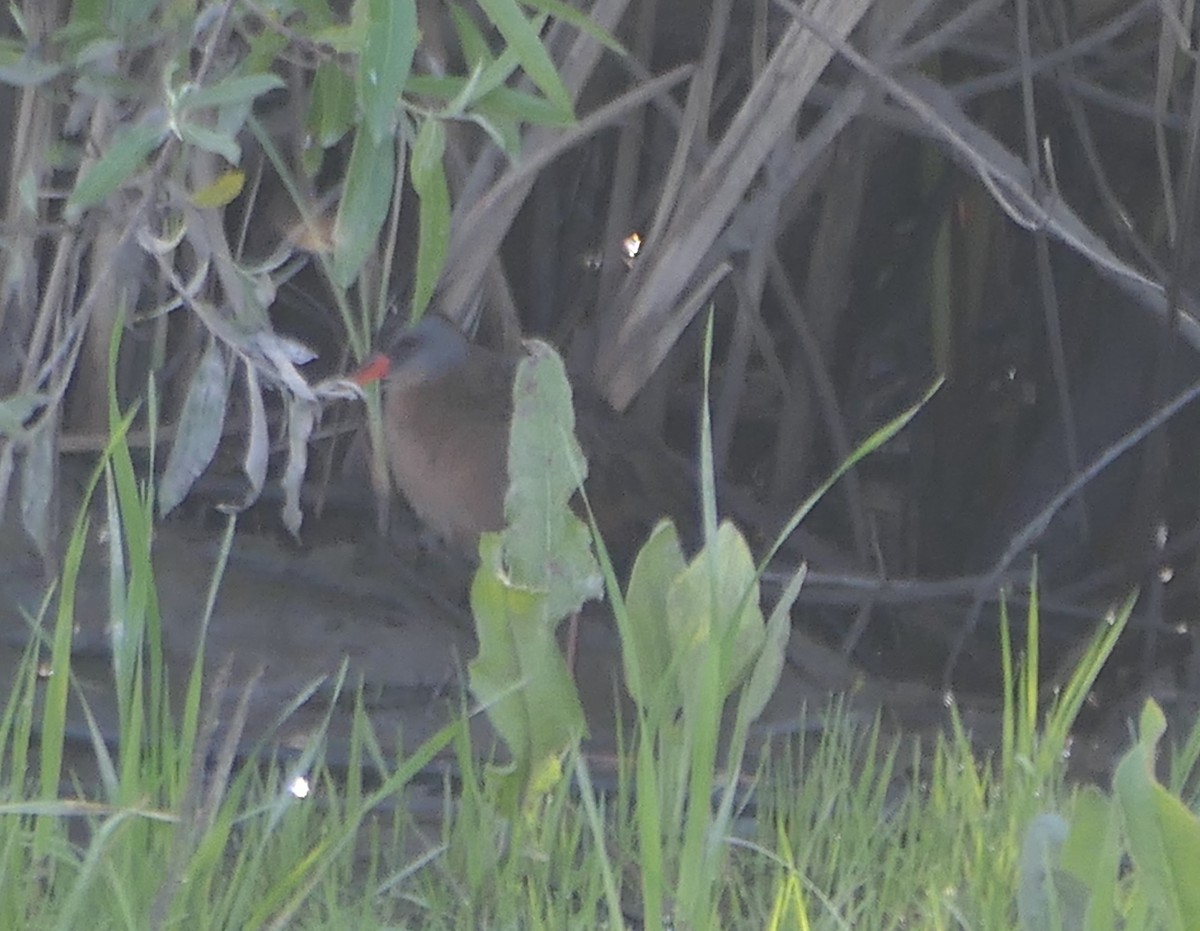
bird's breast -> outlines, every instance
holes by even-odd
[[[508,422],[503,416],[480,409],[480,405],[452,404],[430,392],[411,391],[390,395],[385,406],[385,430],[389,465],[395,484],[421,520],[448,543],[468,555],[475,556],[480,532],[502,529],[504,522],[503,505],[507,484]]]

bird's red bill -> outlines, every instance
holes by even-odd
[[[363,386],[385,378],[390,368],[390,361],[386,355],[376,354],[367,360],[363,366],[349,376],[350,380],[359,385]]]

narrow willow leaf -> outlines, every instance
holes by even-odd
[[[422,125],[413,148],[411,167],[412,183],[420,201],[418,252],[411,314],[418,319],[426,308],[440,277],[449,245],[451,212],[448,186],[442,159],[445,145],[445,130],[442,121],[430,118]]]
[[[247,398],[250,415],[249,432],[245,454],[243,458],[243,470],[251,486],[242,507],[252,505],[261,495],[266,479],[269,455],[269,444],[268,429],[262,392],[256,369],[248,361],[245,365],[245,378]]]
[[[49,398],[46,394],[38,392],[28,392],[0,400],[0,437],[13,438],[21,436],[25,433],[25,425],[35,413],[45,406]]]
[[[231,164],[240,163],[241,147],[230,133],[201,126],[193,122],[181,121],[176,126],[180,138],[185,142],[204,150],[220,155]]]
[[[518,125],[512,121],[491,119],[478,112],[474,112],[464,118],[479,126],[489,137],[494,144],[511,159],[515,161],[520,151],[520,134]]]
[[[0,525],[4,521],[6,514],[6,506],[9,495],[9,489],[15,466],[14,453],[14,443],[4,443],[0,449]]]
[[[495,59],[485,38],[470,14],[465,11],[461,4],[452,2],[450,12],[464,60],[472,70],[477,66],[490,64]]]
[[[51,80],[63,71],[63,65],[43,60],[34,54],[31,48],[18,41],[11,39],[1,39],[0,44],[0,82],[17,87],[33,87]]]
[[[594,22],[588,15],[560,0],[521,0],[525,5],[539,10],[575,27],[621,57],[628,57],[629,53],[612,35]]]
[[[21,508],[22,522],[28,536],[34,543],[41,558],[45,561],[51,555],[54,539],[54,523],[51,518],[51,503],[57,473],[56,434],[57,418],[47,417],[43,426],[32,438],[25,451],[21,474]]]
[[[161,144],[167,134],[166,112],[158,110],[117,136],[107,151],[81,176],[68,200],[68,215],[77,217],[79,212],[102,201],[129,179],[144,163],[148,155]]]
[[[486,75],[482,75],[473,95],[475,109],[491,116],[502,114],[531,124],[554,126],[569,126],[573,121],[571,114],[563,112],[544,98],[503,86],[482,93],[480,89],[486,87]],[[437,77],[426,75],[414,75],[409,83],[410,90],[415,94],[441,101],[449,111],[453,103],[462,96],[468,81],[461,77]],[[466,113],[463,118],[470,118],[471,114]]]
[[[395,138],[389,134],[378,145],[372,141],[369,133],[360,130],[356,136],[347,172],[343,194],[335,223],[333,277],[340,288],[347,288],[353,283],[368,255],[375,247],[389,208],[395,176]]]
[[[283,80],[274,74],[259,74],[228,78],[210,86],[191,89],[180,96],[178,105],[180,112],[203,107],[215,107],[241,103],[249,103],[259,96],[272,90],[283,88],[285,84]]]
[[[564,127],[570,125],[572,119],[570,113],[564,114],[544,99],[507,87],[502,87],[494,90],[478,101],[475,109],[494,119],[500,117],[535,125]]]
[[[317,68],[313,81],[308,119],[308,129],[316,145],[323,149],[331,147],[343,138],[353,124],[355,116],[355,95],[353,82],[345,72],[334,63],[324,63]]]
[[[176,434],[159,487],[160,515],[167,515],[184,500],[196,480],[208,466],[217,448],[224,424],[228,394],[228,373],[223,351],[215,340],[211,339],[192,377],[180,417]]]
[[[479,0],[480,6],[491,21],[500,32],[508,46],[515,51],[524,71],[560,113],[569,116],[573,113],[573,106],[569,95],[538,33],[526,18],[515,0]]]
[[[114,30],[132,41],[133,33],[144,27],[154,14],[155,8],[159,6],[158,0],[111,0],[106,6],[107,21]]]
[[[419,36],[415,0],[368,0],[367,7],[369,21],[364,45],[359,59],[358,90],[366,130],[376,147],[395,132],[400,95],[408,79]]]
[[[285,496],[282,517],[285,526],[293,536],[298,538],[303,518],[301,506],[301,486],[307,467],[307,455],[309,439],[318,421],[320,406],[316,402],[293,396],[288,398],[288,456],[282,483]]]

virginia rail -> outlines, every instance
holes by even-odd
[[[504,528],[504,499],[508,484],[508,444],[512,407],[512,385],[519,359],[469,342],[463,332],[447,318],[432,312],[401,332],[353,377],[360,385],[383,379],[383,413],[386,456],[393,481],[420,519],[454,549],[475,559],[480,533]],[[576,391],[577,434],[590,466],[586,489],[603,536],[620,563],[640,544],[658,518],[667,514],[682,523],[681,532],[686,540],[696,526],[694,485],[688,463],[659,440],[633,427],[600,401]]]

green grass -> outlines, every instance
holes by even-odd
[[[542,749],[525,768],[485,765],[462,716],[406,759],[387,758],[360,703],[354,713],[348,765],[333,771],[322,758],[322,730],[299,760],[235,754],[245,709],[222,670],[205,670],[202,635],[220,584],[221,561],[214,576],[195,661],[186,682],[168,682],[152,560],[153,485],[137,481],[123,436],[130,419],[110,409],[112,440],[92,485],[105,498],[107,559],[112,567],[110,617],[121,620],[111,671],[120,709],[120,742],[114,752],[92,725],[93,776],[73,772],[66,727],[68,701],[88,702],[69,670],[75,582],[90,526],[84,509],[75,527],[53,609],[33,620],[30,647],[0,716],[0,928],[664,928],[1196,928],[1200,917],[1190,872],[1200,856],[1200,824],[1178,799],[1200,756],[1200,725],[1178,742],[1167,789],[1155,782],[1151,764],[1163,722],[1153,704],[1143,714],[1140,739],[1118,767],[1112,795],[1064,787],[1064,754],[1073,720],[1129,617],[1133,599],[1100,632],[1068,685],[1046,702],[1037,680],[1038,605],[1034,596],[1025,620],[1028,654],[1015,657],[1005,614],[1000,645],[1006,694],[999,743],[980,752],[959,723],[926,742],[884,734],[879,724],[844,711],[836,696],[791,740],[747,767],[763,739],[752,726],[777,675],[785,623],[758,612],[755,569],[732,527],[712,531],[709,544],[688,564],[665,526],[655,533],[622,595],[601,552],[638,711],[622,741],[615,776],[601,792],[577,737],[551,753],[536,706],[500,689],[487,714],[511,700],[529,720],[507,731]],[[406,789],[442,750],[453,755],[461,779],[446,789],[441,816],[418,824],[405,808]],[[705,619],[705,637],[678,636],[681,616]],[[303,799],[292,790],[298,775],[311,787]],[[225,539],[227,553],[237,525],[231,516]],[[656,640],[647,621],[673,633]],[[347,690],[344,668],[332,691]]]
[[[231,763],[224,747],[209,745],[209,715],[194,688],[178,718],[162,718],[162,743],[126,742],[114,759],[97,743],[103,780],[86,785],[47,776],[66,743],[47,681],[40,678],[33,648],[0,718],[3,774],[0,800],[0,926],[49,928],[465,928],[584,928],[640,926],[646,863],[638,855],[644,811],[635,802],[634,785],[646,785],[638,732],[631,733],[615,791],[573,793],[563,781],[537,800],[536,817],[507,817],[461,726],[440,736],[455,747],[464,780],[423,856],[403,812],[404,787],[438,744],[412,759],[391,762],[377,752],[367,716],[356,714],[353,746],[385,779],[381,789],[367,790],[358,766],[333,776],[317,752],[299,765]],[[752,807],[706,835],[710,912],[690,926],[722,928],[1010,928],[1016,926],[1025,835],[1039,813],[1062,813],[1070,820],[1076,796],[1063,788],[1058,716],[1069,714],[1069,690],[1044,719],[1030,702],[1037,689],[1028,662],[1012,672],[1003,744],[982,760],[959,729],[924,745],[884,740],[877,723],[857,721],[833,705],[823,717],[823,729],[798,738],[762,768],[734,808]],[[122,735],[147,733],[158,714],[147,696],[166,694],[166,684],[149,682],[151,664],[135,664],[129,691],[142,697],[129,708]],[[1147,907],[1140,883],[1111,874],[1111,891],[1119,913],[1146,920],[1125,927],[1165,927]],[[667,921],[685,909],[668,863],[657,878]],[[650,760],[665,798],[684,791],[677,762]],[[306,771],[314,791],[301,801],[288,788],[296,769]],[[709,829],[720,823],[706,805],[698,807]],[[58,661],[48,683],[70,679]],[[576,756],[571,763],[586,781],[586,761]],[[147,644],[158,618],[147,615]],[[189,740],[185,724],[200,722]]]

